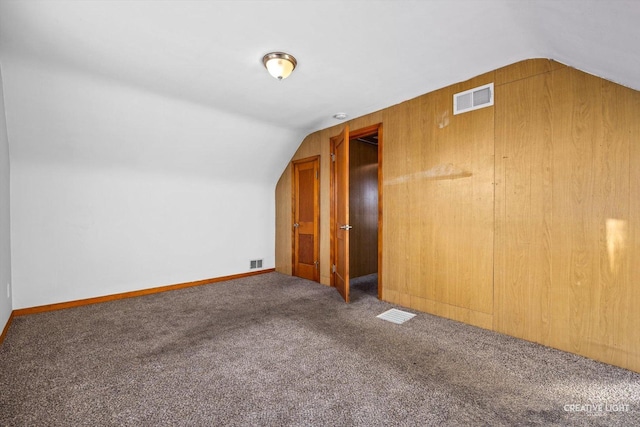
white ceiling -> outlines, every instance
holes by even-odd
[[[528,57],[546,57],[640,90],[640,1],[536,0],[312,1],[23,1],[0,0],[0,53],[11,156],[31,155],[41,149],[48,155],[54,153],[26,128],[41,119],[22,99],[31,86],[46,88],[55,83],[46,79],[47,74],[65,72],[88,79],[113,82],[175,102],[171,105],[195,105],[211,114],[201,116],[210,123],[207,133],[236,122],[232,140],[215,149],[221,168],[232,174],[241,155],[253,179],[275,181],[305,134],[336,124],[333,113],[344,112],[351,117],[360,116]],[[268,75],[261,62],[263,54],[276,50],[286,51],[298,58],[298,67],[289,79],[279,82]],[[201,141],[184,141],[182,156],[191,168],[212,154],[210,135]],[[162,142],[154,135],[153,147],[161,156],[174,157],[169,141]],[[128,148],[114,145],[102,151],[123,150],[113,161],[126,158]],[[63,126],[75,127],[70,113]],[[36,70],[27,79],[25,69]],[[266,137],[267,130],[280,135]],[[31,95],[29,103],[40,102]]]

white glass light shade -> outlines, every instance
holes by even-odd
[[[295,68],[297,64],[297,62],[294,57],[288,54],[280,52],[273,52],[275,53],[270,53],[264,56],[263,62],[270,75],[280,80],[287,78]]]

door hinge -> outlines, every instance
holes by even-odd
[[[315,261],[314,264],[316,269],[320,268],[319,267],[319,261]]]
[[[336,157],[335,153],[331,153],[330,156],[331,154],[331,161],[334,162],[335,162],[336,158]]]
[[[332,266],[332,273],[336,273],[336,266],[334,263]]]
[[[319,174],[317,170],[315,172],[315,179],[318,179],[319,178]]]

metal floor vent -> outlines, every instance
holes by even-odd
[[[396,309],[391,309],[375,317],[397,324],[401,324],[412,318],[416,316],[416,315],[412,313],[406,312]]]

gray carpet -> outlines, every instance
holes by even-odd
[[[377,300],[369,288],[356,282],[352,305],[344,304],[334,289],[275,272],[243,279],[102,304],[15,318],[0,351],[0,425],[230,425],[328,425],[332,426],[519,425],[640,425],[640,375],[577,356],[422,313],[401,326],[374,317],[393,306]]]

